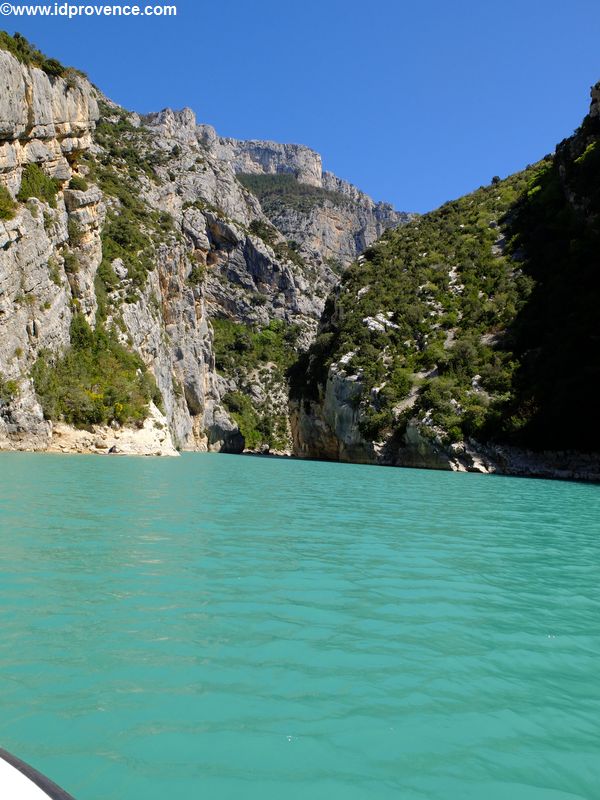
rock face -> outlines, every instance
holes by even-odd
[[[79,430],[61,423],[55,423],[52,428],[52,434],[47,448],[47,452],[66,453],[120,455],[165,456],[177,456],[178,452],[174,447],[164,416],[155,405],[151,403],[148,417],[140,428],[125,428],[116,430],[108,426],[96,426],[93,431]]]
[[[282,365],[271,360],[284,335],[300,349],[312,341],[326,296],[338,278],[326,260],[349,263],[361,246],[404,218],[322,170],[321,157],[307,147],[220,139],[211,127],[198,125],[191,109],[163,111],[142,117],[117,107],[74,70],[56,78],[0,49],[0,178],[0,184],[14,200],[14,210],[0,217],[0,447],[11,449],[50,449],[99,452],[115,444],[120,451],[170,454],[174,448],[240,452],[246,444],[238,416],[226,398],[240,393],[250,399],[250,416],[260,407],[264,424],[270,416],[278,419],[277,449],[291,449],[287,388]],[[31,373],[40,356],[56,361],[71,347],[71,323],[78,314],[93,328],[98,325],[116,331],[122,345],[138,354],[156,381],[162,400],[161,409],[154,406],[143,428],[120,426],[77,432],[57,419],[45,419]],[[264,213],[259,199],[236,179],[240,172],[291,174],[308,185],[334,193],[343,203],[320,207],[313,215],[282,210],[278,225]],[[218,368],[212,320],[230,322],[241,341],[264,328],[271,350],[251,368],[226,375]],[[22,190],[24,171],[32,163],[53,183],[52,198],[39,192],[25,201]]]
[[[299,210],[282,200],[276,207],[265,210],[271,222],[288,238],[297,241],[314,261],[335,261],[346,267],[386,230],[405,223],[411,218],[410,214],[395,211],[390,204],[375,202],[356,187],[331,173],[323,170],[321,155],[305,146],[264,141],[244,141],[219,137],[211,126],[202,125],[198,128],[200,140],[216,158],[231,165],[236,174],[249,175],[291,175],[300,183],[325,191],[322,201],[313,205],[309,210]]]
[[[257,199],[240,185],[230,164],[204,148],[193,113],[187,109],[180,112],[166,111],[144,117],[140,131],[151,134],[146,144],[150,152],[167,155],[167,163],[155,166],[159,186],[143,178],[140,195],[150,208],[168,209],[184,239],[183,246],[165,248],[156,273],[150,273],[146,296],[124,310],[123,317],[137,349],[156,374],[177,446],[186,449],[216,449],[238,452],[244,448],[244,439],[221,401],[221,396],[239,388],[216,372],[210,318],[224,318],[244,326],[264,327],[274,320],[299,327],[299,342],[306,344],[312,339],[325,297],[336,278],[328,268],[319,269],[302,259],[292,260],[274,250],[285,245],[285,236],[273,228],[273,241],[267,242],[249,230],[254,219],[268,225]],[[150,307],[150,297],[160,296],[166,335],[174,345],[165,352],[162,331],[156,327]],[[287,416],[287,394],[280,382],[273,392],[277,414]],[[173,386],[182,386],[179,397]]]
[[[87,193],[67,190],[65,186],[75,172],[73,165],[82,152],[91,146],[93,129],[99,112],[92,88],[84,79],[74,75],[68,83],[60,77],[51,78],[39,69],[23,65],[7,52],[0,50],[0,75],[4,89],[0,98],[0,184],[13,196],[20,190],[24,168],[31,164],[39,165],[46,175],[56,179],[59,190],[54,208],[35,198],[16,206],[14,218],[0,220],[0,371],[2,378],[19,383],[19,394],[9,404],[6,398],[0,398],[0,446],[39,449],[47,448],[52,426],[44,419],[29,376],[32,365],[42,350],[59,352],[68,346],[73,299],[79,295],[83,312],[91,319],[95,315],[96,301],[93,289],[94,276],[101,257],[100,229],[104,216],[101,192],[93,189]],[[79,272],[70,275],[65,268],[65,256],[70,253],[69,229],[78,226]]]
[[[591,118],[596,118],[600,117],[600,82],[591,87],[591,98],[590,110],[589,114]]]
[[[475,462],[468,455],[466,459],[461,458],[462,450],[454,452],[425,436],[417,422],[409,422],[402,436],[380,441],[372,441],[361,431],[361,417],[359,405],[363,389],[360,376],[348,372],[342,360],[329,368],[322,400],[315,402],[307,401],[291,403],[291,421],[295,455],[305,458],[313,458],[351,463],[379,464],[385,466],[397,466],[464,471]],[[496,471],[486,466],[482,471]]]
[[[360,397],[362,387],[356,375],[348,375],[344,368],[344,363],[332,365],[327,376],[322,402],[318,404],[306,402],[292,404],[291,420],[295,454],[304,457],[359,463],[372,463],[377,460],[376,449],[373,443],[366,441],[359,430],[359,418],[357,402]]]
[[[42,163],[50,176],[67,181],[71,175],[69,162],[91,145],[91,132],[98,117],[98,107],[92,88],[89,83],[74,73],[67,81],[59,77],[51,78],[39,69],[19,63],[11,54],[0,49],[0,74],[2,78],[2,93],[0,97],[0,172],[2,183],[14,193],[18,192],[23,165],[30,163]]]
[[[218,159],[230,163],[235,173],[260,174],[291,174],[300,182],[317,187],[323,187],[323,173],[321,156],[306,146],[294,144],[281,144],[276,142],[255,140],[247,141],[219,137],[211,126],[203,125],[198,128],[201,140]]]

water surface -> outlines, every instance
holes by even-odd
[[[0,744],[46,772],[81,800],[238,800],[352,800],[360,798],[417,800],[559,800],[600,798],[600,487],[582,484],[216,455],[188,455],[171,460],[0,454]]]

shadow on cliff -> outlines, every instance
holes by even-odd
[[[549,160],[529,189],[507,217],[512,255],[524,273],[533,279],[533,288],[508,331],[505,343],[519,363],[514,382],[514,399],[504,408],[501,436],[513,443],[534,448],[573,449],[584,451],[600,451],[600,429],[595,422],[597,411],[596,387],[600,384],[598,306],[600,299],[600,118],[589,115],[574,135],[560,144],[553,160]]]

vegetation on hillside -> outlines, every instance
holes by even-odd
[[[500,396],[510,385],[513,362],[493,348],[490,340],[504,331],[530,289],[530,282],[500,250],[504,216],[536,173],[536,167],[445,205],[399,229],[387,232],[342,278],[337,296],[329,298],[324,315],[325,322],[313,347],[295,372],[294,386],[296,393],[315,400],[331,363],[347,355],[346,371],[361,375],[363,390],[361,413],[364,436],[382,439],[404,425],[414,408],[401,410],[402,402],[418,391],[420,408],[429,410],[432,424],[443,428],[448,438],[457,439],[465,433],[475,433],[485,420],[490,404],[489,395]],[[472,387],[475,374],[481,390]]]
[[[16,210],[16,204],[11,195],[6,187],[0,185],[0,220],[8,220],[14,217]]]
[[[161,399],[153,377],[146,369],[140,358],[120,344],[114,331],[105,329],[102,324],[92,330],[81,313],[73,317],[70,330],[71,346],[62,357],[54,357],[48,353],[41,353],[32,370],[35,388],[46,418],[63,421],[78,426],[110,423],[115,421],[121,424],[141,424],[148,414],[148,404],[152,400],[160,407]]]
[[[217,371],[235,382],[237,390],[226,394],[223,399],[224,404],[237,423],[244,438],[246,447],[251,449],[267,443],[271,449],[282,449],[286,447],[287,415],[274,413],[270,396],[262,404],[252,400],[250,389],[254,383],[262,385],[269,395],[286,387],[285,374],[295,360],[298,329],[279,320],[272,320],[267,327],[259,329],[224,319],[213,319],[212,323],[214,331],[214,346]]]
[[[102,297],[109,296],[121,285],[111,265],[116,258],[122,259],[130,280],[125,299],[129,302],[134,302],[140,289],[144,287],[148,274],[154,267],[158,245],[176,237],[171,214],[153,210],[138,197],[143,178],[157,180],[153,166],[161,158],[151,150],[148,130],[132,125],[126,112],[100,103],[101,120],[96,129],[95,138],[102,148],[101,153],[85,156],[90,179],[97,183],[104,193],[115,200],[110,207],[102,233],[103,259],[98,272],[97,287]]]
[[[50,178],[37,163],[29,163],[23,169],[20,189],[17,195],[17,200],[24,202],[31,198],[36,198],[43,202],[48,203],[52,208],[56,208],[56,195],[62,184],[56,179]]]
[[[238,174],[237,178],[243,186],[251,192],[259,199],[264,213],[270,218],[281,211],[282,206],[294,209],[302,213],[307,213],[316,207],[321,207],[328,202],[338,205],[347,204],[347,199],[341,194],[299,182],[293,174]]]
[[[360,375],[363,390],[358,402],[364,436],[380,441],[402,432],[409,417],[421,419],[424,430],[449,442],[466,437],[511,442],[534,447],[591,449],[600,447],[598,427],[593,425],[594,386],[600,377],[596,350],[599,273],[596,264],[600,241],[600,133],[598,120],[587,119],[576,136],[559,147],[557,154],[503,181],[495,178],[492,184],[386,234],[343,276],[339,288],[328,301],[317,341],[292,370],[292,389],[296,397],[316,401],[322,394],[330,365],[344,357],[346,373]]]
[[[588,116],[576,134],[559,145],[554,161],[548,163],[516,207],[510,227],[513,252],[523,257],[522,268],[533,282],[533,290],[511,326],[512,350],[518,363],[510,399],[503,410],[502,421],[505,431],[516,439],[540,448],[549,446],[582,450],[600,450],[600,428],[597,424],[597,399],[595,387],[600,385],[600,361],[598,357],[598,303],[600,299],[600,270],[597,263],[600,250],[600,118]]]
[[[12,36],[4,31],[0,31],[0,49],[10,52],[14,56],[23,64],[40,68],[47,74],[52,77],[62,77],[68,80],[76,74],[82,74],[72,68],[63,66],[58,60],[52,58],[48,58],[24,37],[20,33],[16,33]]]

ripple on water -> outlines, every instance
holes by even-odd
[[[491,800],[587,800],[600,796],[597,722],[600,717],[600,590],[598,582],[600,489],[581,484],[211,455],[189,455],[175,461],[0,454],[0,681],[0,742],[53,776],[81,800],[157,800],[165,797],[333,799],[373,798]]]

